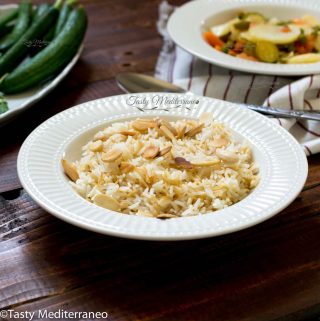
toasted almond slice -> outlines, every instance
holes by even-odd
[[[217,138],[212,141],[212,146],[217,147],[222,147],[227,145],[228,144],[228,140],[227,140],[223,138]]]
[[[109,150],[108,152],[103,154],[102,156],[102,160],[105,162],[112,162],[118,159],[122,156],[123,152],[120,150],[116,148]]]
[[[145,181],[148,177],[148,175],[147,171],[145,167],[139,167],[135,168],[135,170]]]
[[[149,118],[141,118],[137,119],[138,121],[145,122],[151,122],[149,121],[157,123],[158,119],[158,118],[153,119]]]
[[[186,130],[186,125],[184,125],[178,129],[177,139],[178,137],[178,139],[182,139],[184,137]]]
[[[173,146],[169,146],[167,147],[163,148],[165,149],[160,150],[159,155],[159,156],[163,156],[169,152],[171,151],[172,147]]]
[[[204,167],[208,166],[212,166],[217,164],[220,163],[220,160],[217,158],[209,160],[201,160],[191,161],[191,164],[195,166],[200,166],[200,167],[204,166]]]
[[[175,140],[175,136],[174,135],[169,128],[164,125],[161,125],[159,129],[159,133],[164,136],[170,140],[174,141]]]
[[[173,134],[173,135],[177,136],[178,134],[177,130],[170,124],[171,123],[165,120],[163,118],[160,122],[160,124],[166,126]]]
[[[104,184],[105,178],[105,173],[104,175],[103,173],[99,175],[98,179],[97,184],[101,186]]]
[[[147,181],[148,179],[148,177],[146,169],[141,167],[137,167],[136,166],[135,171],[138,175],[142,184],[146,187],[148,187]]]
[[[210,178],[211,174],[212,174],[213,168],[210,166],[206,166],[208,167],[199,167],[198,170],[197,175],[198,173],[199,177],[204,178]]]
[[[202,123],[194,127],[185,133],[185,136],[192,137],[193,137],[197,134],[201,132],[204,126],[204,124]]]
[[[259,178],[257,177],[255,178],[253,178],[250,183],[250,188],[252,189],[257,186],[257,185],[259,182]]]
[[[69,163],[67,160],[63,159],[62,158],[61,163],[65,173],[71,180],[75,182],[76,181],[79,179],[79,175],[76,168],[74,164]]]
[[[99,132],[94,136],[93,141],[99,141],[97,140],[106,141],[110,136],[111,138],[112,134],[107,134],[101,131]]]
[[[256,164],[252,164],[250,167],[251,171],[252,169],[252,174],[255,175],[259,173],[259,169]]]
[[[213,119],[213,114],[209,112],[206,112],[202,114],[201,115],[199,119],[201,123],[210,123]]]
[[[144,150],[143,157],[144,157],[148,159],[152,159],[156,157],[159,153],[159,147],[157,146],[149,146]]]
[[[124,200],[120,202],[121,209],[125,209],[129,207],[130,206],[130,202],[128,200]]]
[[[100,140],[96,140],[98,141],[95,141],[91,143],[89,148],[90,148],[91,151],[95,152],[99,152],[103,150],[103,142]]]
[[[253,158],[253,155],[251,149],[247,147],[246,146],[244,150],[243,150],[245,154],[246,152],[246,158],[247,162],[250,162],[248,163],[252,162]]]
[[[151,128],[156,128],[157,126],[157,122],[153,120],[148,120],[138,119],[134,121],[133,120],[132,126],[134,129],[142,133],[144,133],[148,132],[148,129]]]
[[[183,168],[184,169],[193,169],[193,165],[188,161],[182,157],[175,157],[174,160],[175,160],[175,164],[179,167]]]
[[[120,168],[121,172],[126,173],[127,173],[133,170],[135,167],[134,165],[128,162],[121,162],[120,164]]]
[[[155,121],[157,124],[158,129],[161,125],[161,119],[157,117],[156,119],[155,117]]]
[[[221,149],[217,149],[216,151],[216,155],[222,160],[229,163],[236,163],[239,159],[238,155],[235,154],[235,153],[225,150]]]
[[[104,208],[114,211],[119,211],[121,206],[120,207],[120,203],[112,197],[106,194],[99,194],[94,197],[93,202],[97,205]]]
[[[124,130],[125,131],[120,131],[119,134],[121,134],[125,136],[134,136],[138,134],[136,131],[132,131]]]
[[[170,206],[171,202],[171,200],[167,197],[164,196],[162,197],[158,200],[158,205],[160,206],[161,210],[165,211]]]
[[[173,214],[166,214],[162,213],[164,214],[158,214],[156,217],[160,219],[162,219],[175,218],[179,217]]]

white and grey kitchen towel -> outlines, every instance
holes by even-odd
[[[198,59],[177,46],[173,42],[170,38],[166,30],[166,26],[168,18],[175,8],[164,1],[159,8],[159,12],[158,29],[164,40],[163,46],[158,59],[155,76],[174,83],[196,94],[212,97],[233,102],[243,103],[262,104],[271,107],[279,107],[293,109],[320,110],[320,75],[312,75],[302,78],[290,78],[274,76],[267,76],[243,73],[236,71],[226,69],[215,65],[210,64]],[[314,154],[320,152],[320,122],[277,118],[273,120],[290,132],[300,143],[307,155]]]

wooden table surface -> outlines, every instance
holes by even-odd
[[[17,153],[23,141],[34,128],[51,116],[69,107],[89,100],[121,93],[114,80],[115,75],[123,71],[152,72],[162,43],[155,27],[160,0],[81,0],[88,12],[90,22],[82,58],[64,82],[53,92],[34,107],[0,131],[0,203],[0,309],[13,309],[17,311],[36,311],[40,309],[95,312],[106,311],[109,315],[108,320],[155,320],[159,321],[178,320],[260,320],[320,320],[320,207],[319,188],[305,192],[285,210],[271,219],[255,227],[225,236],[201,240],[180,242],[153,242],[128,240],[100,235],[74,227],[52,216],[42,209],[24,192],[17,177],[16,166]],[[310,171],[307,183],[320,182],[320,155],[309,157]]]

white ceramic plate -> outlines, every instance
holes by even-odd
[[[176,240],[200,238],[228,233],[252,226],[271,217],[283,209],[294,200],[304,185],[307,174],[307,164],[306,157],[300,146],[292,136],[281,127],[263,116],[234,104],[214,99],[187,95],[169,94],[129,94],[100,99],[82,104],[64,111],[54,116],[35,129],[26,140],[21,148],[18,158],[18,172],[22,185],[36,202],[49,212],[61,219],[80,227],[105,234],[130,238],[157,240]],[[125,215],[101,208],[85,200],[74,191],[64,174],[60,164],[62,158],[72,161],[80,158],[82,146],[90,140],[97,131],[114,122],[143,117],[165,117],[169,119],[190,118],[198,118],[203,112],[212,112],[215,118],[225,123],[241,139],[245,139],[253,149],[255,160],[260,168],[261,180],[258,186],[250,195],[240,202],[223,210],[198,216],[161,220],[153,218]],[[198,101],[187,104],[173,100],[178,98]],[[172,101],[159,104],[158,97]],[[134,101],[133,97],[140,97],[139,103]],[[157,109],[145,110],[157,106]]]
[[[211,26],[225,22],[235,17],[241,11],[261,12],[268,17],[276,17],[280,19],[287,20],[291,18],[298,18],[305,14],[311,14],[320,20],[320,9],[319,0],[195,0],[188,3],[177,9],[171,16],[168,22],[168,32],[175,43],[184,49],[197,57],[210,63],[219,65],[227,68],[254,73],[276,75],[304,75],[320,73],[320,63],[306,64],[274,64],[250,61],[234,57],[217,51],[204,41],[202,33]]]
[[[4,96],[6,101],[8,102],[9,111],[6,112],[0,115],[0,126],[5,124],[16,116],[23,111],[30,107],[49,93],[63,80],[77,62],[80,56],[83,49],[83,45],[82,45],[75,56],[72,60],[54,79],[43,85],[29,90],[17,95]],[[17,5],[2,5],[0,8],[0,16],[4,15],[8,13],[13,9],[17,7]]]

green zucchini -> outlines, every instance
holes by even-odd
[[[40,39],[37,39],[33,42],[35,43],[30,44],[31,47],[29,51],[29,55],[32,57],[36,55],[42,48],[46,46],[47,41],[51,41],[49,39],[45,39],[48,33],[54,33],[50,31],[54,28],[52,26],[50,30],[45,36]],[[37,8],[35,14],[33,18],[33,24],[37,22],[44,13],[50,9],[50,5],[47,3],[42,3],[44,4],[40,4]]]
[[[3,96],[0,96],[0,114],[4,113],[8,111],[8,105]]]
[[[44,36],[34,48],[30,51],[29,55],[32,57],[33,57],[39,53],[42,50],[46,47],[47,47],[50,42],[51,42],[54,37],[54,27],[51,27],[51,28]]]
[[[73,5],[78,1],[76,0],[69,0],[64,3],[60,12],[58,20],[56,25],[54,29],[54,37],[58,36],[65,24],[69,16],[69,15],[73,8]]]
[[[49,43],[50,42],[53,40],[54,36],[54,27],[52,27],[49,31],[43,38],[43,46],[46,47]]]
[[[48,46],[48,45],[61,31],[68,18],[69,15],[73,8],[73,5],[78,1],[76,0],[67,0],[63,5],[60,11],[58,19],[56,25],[52,27],[49,31],[43,38],[37,47],[31,50],[30,55],[32,57],[39,53],[43,49]]]
[[[0,29],[0,37],[2,37],[6,35],[11,32],[12,32],[12,31],[14,27],[13,25],[8,25],[4,26],[4,27]]]
[[[31,57],[35,56],[35,55],[46,47],[47,47],[50,42],[60,33],[63,27],[67,21],[70,13],[72,11],[74,3],[77,1],[75,0],[68,0],[68,1],[64,3],[60,11],[59,15],[58,20],[55,26],[53,26],[43,38],[41,42],[37,48],[30,53]]]
[[[22,0],[19,6],[19,14],[16,23],[12,32],[6,36],[0,42],[0,51],[5,51],[11,47],[19,38],[21,38],[28,28],[30,24],[32,15],[31,16],[32,10],[32,6],[30,2]]]
[[[28,52],[30,47],[35,40],[38,39],[44,35],[56,21],[59,13],[57,6],[53,6],[38,19],[27,31],[0,59],[0,77],[2,77],[7,73],[12,71],[26,56]]]
[[[0,30],[5,27],[8,23],[14,20],[15,20],[18,15],[18,11],[20,11],[17,9],[12,10],[9,14],[8,14],[0,18]]]
[[[13,94],[22,92],[35,86],[41,85],[56,75],[70,62],[77,52],[83,40],[85,34],[87,23],[87,17],[83,7],[79,7],[71,12],[65,25],[59,35],[44,49],[28,62],[18,67],[11,73],[2,79],[0,86],[0,91],[6,94]]]
[[[33,18],[33,21],[37,21],[41,16],[43,14],[50,8],[50,5],[47,3],[42,3],[44,4],[40,4],[37,8],[35,14]]]

